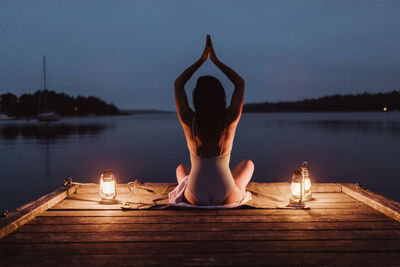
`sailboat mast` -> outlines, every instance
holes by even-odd
[[[39,121],[43,121],[48,122],[53,121],[57,121],[61,118],[53,111],[49,111],[48,107],[46,103],[47,102],[46,98],[49,97],[51,100],[51,96],[47,96],[50,95],[47,88],[46,69],[46,58],[47,57],[43,56],[43,77],[42,75],[43,81],[43,90],[39,90],[38,113],[37,117]],[[41,103],[43,107],[43,112],[41,112]],[[43,100],[41,99],[43,94]]]
[[[39,114],[41,113],[42,97],[42,90],[43,88],[43,92],[47,89],[46,72],[46,58],[47,57],[43,56],[43,62],[42,79],[43,85],[44,87],[39,90],[38,108],[37,113]]]
[[[43,76],[44,88],[42,89],[46,90],[47,88],[46,72],[46,58],[44,55],[43,60]]]

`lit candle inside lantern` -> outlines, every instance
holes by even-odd
[[[307,167],[301,167],[302,178],[303,178],[304,189],[303,194],[304,192],[303,198],[304,196],[304,200],[308,200],[311,199],[312,195],[311,188],[311,184],[309,170]]]
[[[103,202],[114,202],[114,201],[116,197],[116,181],[114,176],[110,170],[106,170],[101,174],[100,183],[100,188],[99,192]]]
[[[291,190],[292,196],[290,200],[289,206],[298,207],[304,207],[303,199],[304,189],[303,179],[301,171],[297,170],[296,169],[293,173],[291,186]]]

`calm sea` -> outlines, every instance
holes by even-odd
[[[64,178],[72,177],[74,181],[97,183],[101,172],[106,168],[111,169],[121,183],[135,180],[171,182],[175,182],[175,168],[181,162],[189,164],[189,155],[183,133],[175,113],[112,117],[74,118],[64,119],[55,123],[44,123],[20,121],[0,121],[0,210],[12,210],[60,187]],[[238,127],[231,160],[232,167],[243,159],[252,159],[255,165],[254,181],[267,182],[290,181],[291,172],[304,161],[308,161],[313,182],[357,182],[369,189],[400,202],[400,112],[386,113],[286,113],[244,114]]]

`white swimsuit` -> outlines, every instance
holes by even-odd
[[[191,169],[188,179],[188,186],[186,188],[196,201],[196,205],[218,205],[222,204],[227,196],[235,187],[235,183],[229,167],[230,157],[230,152],[225,154],[224,156],[221,156],[222,150],[224,143],[226,129],[224,130],[222,143],[219,156],[210,158],[205,158],[197,156],[197,149],[195,140],[195,128],[194,119],[193,117],[192,126],[192,131],[195,148],[195,152],[190,151]]]

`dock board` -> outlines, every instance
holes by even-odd
[[[344,191],[352,189],[353,195],[345,193],[340,190],[326,190],[321,187],[321,192],[313,192],[314,199],[309,202],[310,210],[280,209],[187,210],[137,210],[121,211],[120,204],[102,205],[95,201],[83,202],[77,199],[77,194],[89,194],[84,190],[75,189],[76,194],[65,195],[66,198],[48,208],[10,234],[0,239],[0,247],[1,265],[61,266],[66,265],[89,266],[176,265],[199,265],[203,266],[226,265],[400,265],[400,222],[396,221],[396,202],[391,202],[391,211],[388,216],[375,208],[382,204],[382,200],[369,195],[368,200],[375,199],[372,205],[360,201],[362,193],[357,188],[347,184]],[[128,186],[119,193],[120,200],[129,195]],[[96,199],[96,193],[92,192],[92,197]]]

